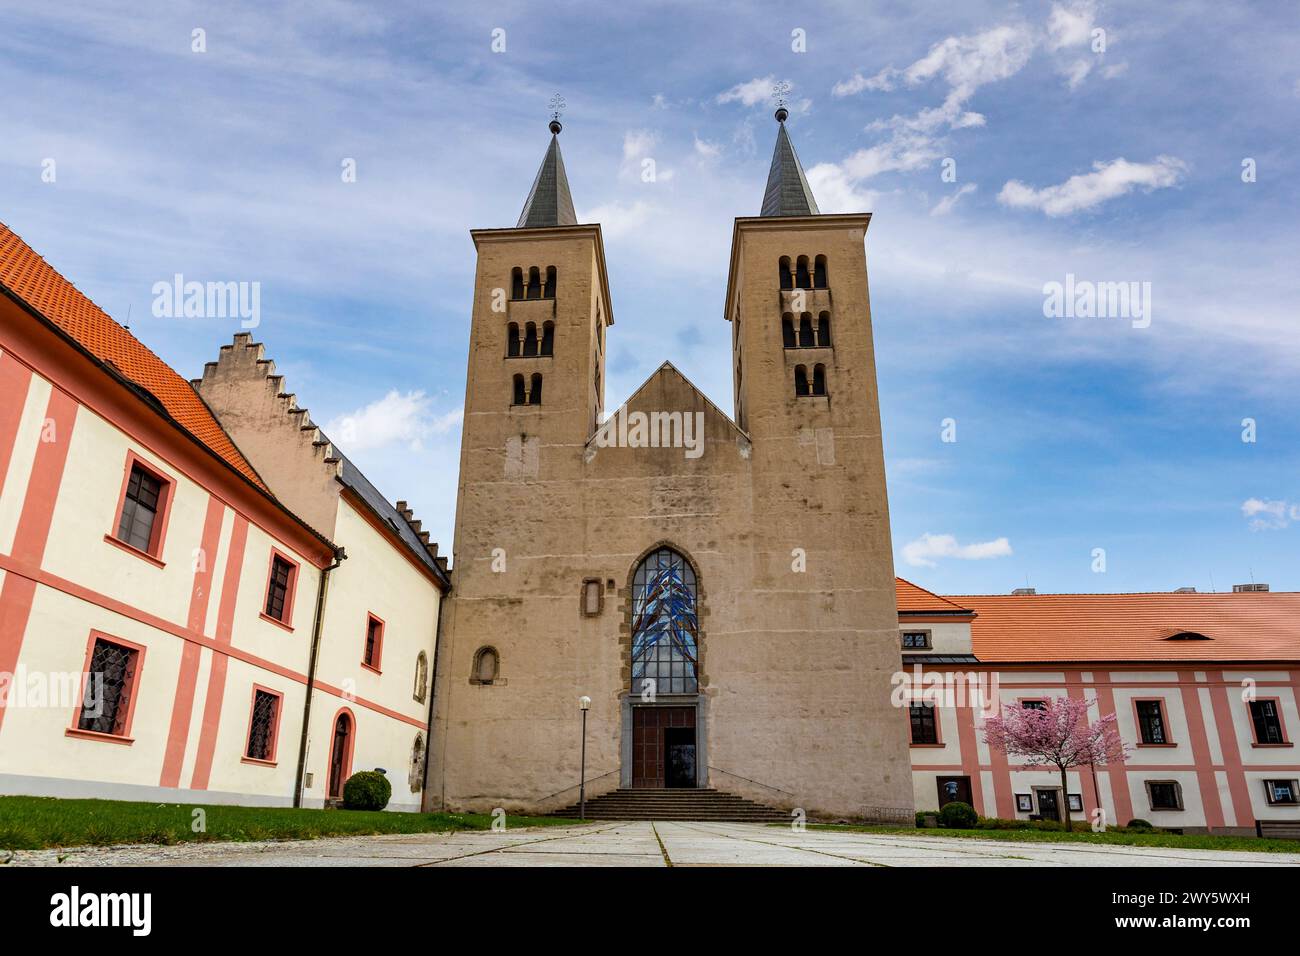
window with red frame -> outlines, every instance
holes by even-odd
[[[1285,743],[1277,702],[1273,700],[1251,701],[1249,705],[1257,744],[1278,744]]]
[[[374,669],[379,669],[382,650],[383,622],[372,615],[368,617],[363,658],[363,664]]]
[[[932,704],[921,703],[910,705],[909,709],[911,729],[911,743],[916,744],[938,744],[935,710]]]
[[[280,700],[278,695],[257,688],[254,695],[249,734],[246,750],[246,757],[256,760],[269,761],[274,760],[275,750],[275,738]]]
[[[1141,743],[1151,745],[1162,745],[1168,743],[1161,700],[1142,700],[1135,703]]]
[[[124,737],[139,660],[138,650],[98,637],[94,643],[77,729]]]
[[[276,554],[273,558],[265,605],[265,615],[285,624],[289,605],[289,594],[294,576],[294,564]]]
[[[132,465],[116,535],[119,540],[147,553],[154,553],[157,544],[156,527],[165,502],[167,483],[137,462]]]

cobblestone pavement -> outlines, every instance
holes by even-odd
[[[231,866],[711,866],[742,865],[779,866],[1300,866],[1300,853],[1286,854],[1005,841],[791,829],[753,824],[633,822],[509,830],[330,838],[296,842],[218,843],[171,846],[135,846],[18,852],[9,865],[145,866],[168,865]]]

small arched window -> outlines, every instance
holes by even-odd
[[[812,285],[809,270],[809,264],[807,256],[801,256],[797,258],[796,271],[796,286],[801,289],[811,289]]]
[[[542,375],[539,373],[534,373],[531,377],[529,393],[528,404],[533,405],[540,405],[542,402]]]
[[[548,266],[546,272],[546,278],[544,292],[544,298],[554,298],[556,294],[557,276],[557,271],[555,266]]]
[[[809,384],[805,365],[798,365],[795,369],[795,386],[796,396],[801,397],[809,395]]]
[[[417,655],[413,696],[414,701],[422,703],[426,700],[428,680],[428,659],[426,654],[422,649]]]
[[[515,267],[512,271],[512,299],[524,299],[524,285],[523,272],[521,267]]]
[[[408,785],[411,793],[418,793],[423,789],[426,748],[423,733],[417,733],[414,740],[410,759],[408,775]]]
[[[529,273],[527,291],[527,299],[533,299],[540,298],[542,293],[542,288],[539,267],[531,267]]]
[[[813,327],[811,313],[804,313],[800,315],[799,332],[799,347],[804,348],[814,347],[816,343]]]
[[[555,326],[553,322],[548,321],[543,324],[543,329],[540,350],[542,356],[549,356],[553,355]]]
[[[471,683],[487,685],[493,684],[499,678],[499,655],[493,647],[482,647],[475,654],[473,661],[473,669],[471,675]]]
[[[827,289],[827,263],[826,256],[822,255],[818,255],[815,259],[814,272],[814,287],[817,289]]]
[[[817,330],[817,345],[823,347],[829,347],[832,345],[831,332],[831,320],[829,312],[821,312],[819,318]]]
[[[780,290],[793,290],[793,280],[789,257],[782,256],[780,260],[779,267]]]
[[[782,319],[782,330],[783,344],[784,348],[794,348],[797,344],[793,319],[791,313],[786,313]]]
[[[538,345],[537,328],[535,323],[530,322],[526,324],[523,345],[523,355],[526,357],[535,357],[538,353]]]
[[[512,404],[517,405],[525,405],[527,401],[524,378],[522,374],[517,374],[513,376],[513,387]]]
[[[507,353],[508,357],[518,357],[520,354],[520,347],[519,328],[518,324],[513,322],[508,324],[507,331],[508,338],[507,347]]]
[[[826,380],[826,372],[824,364],[817,364],[814,369],[812,388],[812,394],[815,396],[823,396],[827,395]]]

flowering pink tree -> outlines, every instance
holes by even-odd
[[[1089,701],[1081,698],[1061,697],[1044,701],[1042,707],[1003,706],[999,714],[984,721],[984,739],[989,746],[1002,751],[1009,757],[1019,757],[1028,766],[1055,766],[1060,773],[1065,829],[1071,830],[1067,769],[1125,762],[1129,750],[1120,738],[1113,713],[1090,723],[1088,717]]]

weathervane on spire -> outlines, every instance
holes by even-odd
[[[783,123],[788,117],[787,98],[791,88],[789,82],[785,80],[781,80],[774,85],[772,91],[772,96],[777,106],[775,116],[778,121]]]
[[[551,98],[548,105],[549,110],[551,114],[551,121],[549,125],[550,130],[553,134],[557,134],[562,130],[562,125],[560,119],[566,107],[566,103],[562,95],[557,91]]]

